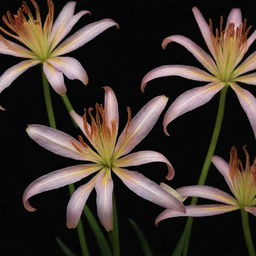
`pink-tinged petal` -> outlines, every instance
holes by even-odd
[[[216,80],[217,79],[208,73],[202,70],[192,66],[178,65],[165,65],[154,69],[145,75],[142,80],[141,85],[141,89],[144,93],[144,90],[148,82],[154,79],[162,77],[171,76],[179,76],[192,80],[208,82],[211,82]]]
[[[42,176],[34,181],[28,186],[24,192],[23,197],[23,203],[26,210],[31,211],[35,211],[36,209],[31,206],[28,200],[33,196],[43,192],[59,188],[69,184],[72,184],[78,181],[99,170],[101,167],[100,165],[90,164],[86,164],[84,165],[78,165],[61,169]]]
[[[189,217],[187,216],[195,217],[199,217],[212,216],[226,213],[232,211],[236,210],[240,207],[219,204],[219,205],[210,204],[208,205],[194,205],[186,206],[185,208],[186,212],[185,213],[174,211],[176,210],[168,209],[165,210],[156,218],[155,223],[156,225],[161,221],[165,219],[176,217]]]
[[[136,115],[127,125],[122,132],[118,140],[115,151],[115,157],[118,158],[130,152],[150,131],[153,127],[157,121],[161,113],[165,107],[167,103],[168,99],[166,96],[157,96],[147,103]]]
[[[202,185],[196,185],[192,186],[189,186],[181,187],[176,190],[182,197],[198,197],[212,200],[230,205],[238,205],[237,200],[227,193],[216,188],[210,186]]]
[[[181,115],[194,109],[203,105],[212,99],[212,97],[222,89],[225,85],[222,83],[215,83],[215,82],[207,85],[191,89],[180,95],[171,105],[167,111],[164,117],[163,124],[165,133],[168,135],[170,134],[167,131],[167,125],[172,121]]]
[[[236,69],[233,73],[234,78],[236,78],[241,75],[245,73],[249,72],[256,69],[256,51],[255,51],[246,58]]]
[[[112,123],[113,121],[116,122],[116,127],[118,128],[119,123],[119,119],[118,104],[117,99],[114,92],[110,87],[106,86],[104,88],[105,92],[104,107],[106,113],[107,121],[106,119],[109,128],[112,129]]]
[[[44,62],[43,67],[44,72],[48,80],[52,87],[58,94],[62,95],[66,93],[66,87],[64,81],[63,73],[59,71],[52,65],[47,61],[48,62]]]
[[[248,91],[233,83],[231,85],[232,88],[235,92],[237,96],[242,107],[246,113],[252,128],[255,136],[256,136],[256,100],[254,96]]]
[[[26,130],[29,136],[37,143],[41,146],[54,153],[62,156],[78,160],[85,160],[83,161],[90,160],[85,158],[87,157],[83,155],[76,149],[72,143],[75,143],[76,145],[80,145],[80,143],[72,137],[69,135],[56,129],[41,125],[33,124],[34,125],[29,125],[27,129]]]
[[[141,197],[145,199],[163,207],[168,208],[174,209],[178,211],[184,212],[184,205],[177,199],[173,196],[167,192],[160,186],[154,182],[137,172],[124,169],[120,168],[112,168],[115,173],[123,182],[128,188]]]
[[[235,80],[237,81],[235,82],[240,82],[253,85],[256,85],[256,73],[251,73],[249,74],[237,77]]]
[[[95,187],[97,195],[97,200],[96,198],[97,206],[97,211],[99,219],[102,224],[106,230],[107,231],[111,231],[113,228],[113,207],[112,203],[113,185],[113,181],[111,177],[111,171],[108,169],[106,169],[101,171],[96,180]]]
[[[198,8],[197,7],[193,7],[192,10],[193,13],[200,30],[206,44],[208,48],[214,57],[214,55],[215,53],[212,38],[212,32],[210,28],[208,23],[205,20],[202,14]]]
[[[256,215],[256,207],[245,207],[244,209],[248,212],[254,215],[255,217]]]
[[[116,166],[121,167],[137,166],[140,165],[153,162],[162,162],[166,164],[168,169],[168,173],[166,177],[166,179],[171,180],[173,177],[175,173],[174,172],[174,168],[166,157],[160,153],[155,151],[140,151],[138,152],[132,153],[121,158],[115,163]]]
[[[165,48],[166,48],[167,44],[172,43],[170,42],[175,42],[181,45],[191,52],[194,57],[208,70],[212,73],[216,73],[217,68],[215,63],[211,56],[207,53],[199,46],[193,42],[193,41],[186,37],[181,35],[173,35],[164,39],[162,43],[162,47]]]
[[[103,32],[107,29],[113,26],[118,26],[117,23],[110,19],[104,19],[90,24],[82,28],[75,33],[58,46],[53,53],[52,56],[55,56],[62,55],[75,50],[94,38]]]
[[[256,29],[249,37],[247,40],[247,49],[249,49],[249,48],[254,41],[255,41],[256,37]]]
[[[89,182],[84,185],[83,185],[76,189],[74,193],[72,195],[67,206],[67,219],[66,224],[68,228],[75,228],[77,225],[81,216],[84,206],[91,192],[95,185],[95,177],[89,181]]]
[[[0,80],[0,93],[6,88],[11,85],[11,84],[14,80],[28,69],[33,66],[37,65],[40,62],[36,60],[25,60],[15,65],[8,69],[1,75]]]
[[[77,79],[81,81],[84,85],[88,84],[88,77],[86,72],[82,66],[80,62],[75,59],[71,57],[55,57],[47,60],[48,64],[49,63],[56,69],[62,73],[71,80]]]
[[[181,202],[184,202],[185,201],[187,197],[182,197],[177,191],[166,184],[162,182],[161,181],[160,185],[164,190],[176,198]]]
[[[243,23],[242,19],[242,15],[241,10],[237,8],[233,8],[230,12],[228,17],[227,19],[226,28],[227,28],[229,24],[233,23],[236,26],[234,27],[238,27]]]

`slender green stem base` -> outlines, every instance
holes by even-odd
[[[256,254],[256,253],[253,242],[250,229],[249,221],[249,217],[247,212],[243,209],[241,209],[241,215],[243,231],[244,237],[246,244],[249,256],[255,256]]]
[[[224,114],[226,97],[228,86],[225,86],[222,90],[220,95],[220,99],[218,109],[217,115],[213,132],[209,147],[206,156],[201,172],[198,183],[198,185],[204,185],[207,177],[211,162],[211,160],[215,151],[220,132],[222,124]],[[193,221],[193,217],[189,217],[186,222],[186,224],[184,230],[180,239],[177,246],[172,255],[175,256],[181,255],[186,256],[188,253],[189,244],[191,235]],[[192,205],[196,205],[198,201],[198,199],[196,198],[192,198],[191,203]]]

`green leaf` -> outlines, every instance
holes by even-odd
[[[65,245],[63,241],[60,241],[62,240],[58,237],[56,237],[56,240],[58,244],[66,256],[78,256],[73,252],[71,251],[67,245]]]

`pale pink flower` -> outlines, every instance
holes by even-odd
[[[91,162],[88,164],[82,164],[66,168],[52,172],[39,178],[30,184],[26,189],[23,196],[23,201],[25,208],[29,211],[35,210],[29,203],[28,198],[45,191],[55,189],[80,180],[94,173],[98,173],[85,184],[76,189],[69,202],[67,208],[67,227],[74,228],[78,222],[87,199],[93,188],[96,188],[97,198],[97,208],[99,219],[107,231],[112,230],[112,197],[113,187],[112,172],[116,174],[128,188],[143,198],[161,206],[167,208],[172,208],[178,211],[183,211],[184,207],[182,203],[155,183],[136,171],[129,171],[123,167],[136,166],[152,162],[162,162],[166,164],[168,168],[168,172],[167,179],[171,179],[174,174],[174,170],[167,158],[160,153],[146,150],[130,153],[133,148],[148,134],[153,127],[167,103],[168,98],[164,96],[155,97],[142,108],[132,120],[129,108],[128,111],[128,122],[118,138],[119,116],[117,99],[112,89],[108,87],[104,87],[105,91],[105,106],[96,104],[95,108],[96,114],[94,118],[92,113],[93,109],[89,108],[82,118],[72,110],[71,114],[74,119],[83,132],[88,142],[85,142],[80,135],[78,141],[68,135],[58,130],[40,125],[32,125],[28,126],[27,131],[30,137],[43,147],[56,154],[74,159]],[[90,125],[87,120],[87,112],[90,119]]]
[[[254,160],[252,165],[250,165],[250,157],[245,147],[244,149],[246,157],[245,167],[238,157],[236,148],[234,146],[231,150],[229,164],[220,157],[215,155],[212,160],[212,161],[215,166],[223,176],[229,188],[233,195],[227,193],[214,187],[203,185],[187,186],[176,189],[176,193],[180,196],[179,200],[183,202],[184,197],[198,197],[213,200],[220,203],[216,204],[196,205],[191,205],[185,206],[186,212],[182,213],[172,209],[167,209],[160,214],[156,219],[156,223],[167,218],[186,216],[198,217],[209,216],[221,214],[239,209],[243,209],[248,212],[256,216],[256,157]],[[165,184],[164,188],[168,191],[168,187]]]
[[[88,76],[79,61],[71,57],[61,56],[75,50],[94,38],[101,33],[110,27],[117,26],[117,23],[110,19],[104,19],[90,24],[80,29],[62,42],[61,42],[68,34],[81,17],[91,12],[84,10],[74,14],[76,2],[71,1],[66,4],[54,22],[54,5],[52,0],[47,0],[48,8],[48,13],[43,24],[39,8],[35,0],[30,0],[35,10],[35,17],[32,13],[26,2],[23,2],[22,7],[18,9],[17,14],[12,15],[9,11],[3,17],[3,21],[11,32],[0,26],[0,31],[10,37],[20,42],[22,46],[0,35],[0,53],[10,55],[27,59],[13,66],[4,72],[0,78],[0,93],[9,86],[15,79],[29,68],[42,62],[44,72],[49,82],[55,91],[59,94],[66,94],[66,88],[63,73],[69,80],[78,79],[84,84],[88,84]]]
[[[256,31],[253,32],[249,38],[247,38],[249,33],[250,27],[246,28],[246,20],[242,21],[242,17],[240,9],[232,9],[228,17],[225,28],[223,25],[223,20],[221,17],[220,28],[215,31],[212,26],[212,22],[208,25],[198,9],[195,6],[192,10],[205,42],[211,54],[210,55],[187,37],[180,35],[173,35],[164,39],[162,45],[164,49],[169,42],[175,42],[185,47],[203,66],[207,72],[193,66],[177,65],[169,65],[161,66],[151,71],[143,78],[141,87],[143,91],[148,82],[153,79],[166,76],[180,76],[188,79],[205,82],[209,82],[207,85],[195,88],[187,91],[179,96],[170,106],[165,115],[163,122],[165,133],[168,134],[166,127],[172,121],[179,116],[200,106],[206,103],[217,93],[226,86],[230,86],[236,94],[240,103],[246,114],[250,122],[255,135],[256,135],[256,99],[250,92],[238,86],[237,82],[256,85],[256,73],[246,74],[256,69],[256,52],[254,52],[241,62],[244,56],[256,37]]]

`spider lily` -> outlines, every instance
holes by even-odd
[[[29,68],[42,62],[44,72],[49,82],[55,91],[59,94],[66,94],[66,88],[63,74],[68,78],[72,80],[77,79],[86,85],[88,82],[88,77],[82,65],[75,59],[71,57],[61,56],[75,50],[94,38],[101,33],[110,27],[117,25],[112,19],[104,19],[90,24],[82,28],[62,42],[61,42],[68,34],[81,17],[90,12],[83,10],[74,15],[74,11],[76,3],[73,1],[69,2],[65,5],[55,21],[53,23],[54,13],[54,5],[52,0],[47,0],[48,8],[48,13],[43,24],[40,13],[40,10],[35,0],[30,0],[35,10],[35,17],[32,13],[26,2],[23,2],[22,7],[18,9],[17,14],[12,15],[9,11],[2,17],[3,21],[10,31],[0,26],[1,35],[0,33],[0,53],[10,55],[27,59],[15,65],[4,72],[0,78],[0,93],[9,86],[15,79]],[[9,40],[2,35],[4,34],[18,41],[21,45]]]
[[[248,39],[250,27],[246,27],[246,20],[242,21],[242,17],[240,9],[232,9],[228,17],[225,29],[223,26],[223,19],[221,16],[220,24],[220,28],[214,33],[211,19],[209,26],[206,22],[204,18],[198,9],[195,6],[192,10],[197,23],[207,46],[211,54],[209,54],[187,37],[180,35],[173,35],[164,39],[162,45],[164,49],[170,42],[175,42],[185,47],[203,66],[207,71],[191,66],[183,65],[167,65],[158,67],[146,74],[142,81],[141,89],[144,90],[147,83],[153,79],[166,76],[180,76],[189,79],[208,83],[207,85],[195,88],[187,91],[179,96],[170,106],[165,115],[163,123],[165,132],[168,135],[166,127],[172,121],[179,116],[200,106],[206,103],[217,93],[225,87],[230,86],[236,94],[250,122],[255,135],[256,135],[256,101],[254,96],[248,91],[240,87],[236,82],[241,82],[254,85],[256,84],[256,73],[246,74],[256,68],[256,52],[254,52],[243,61],[242,60],[247,51],[256,38],[256,31],[254,31]]]
[[[245,148],[244,149],[246,157],[245,167],[238,157],[236,148],[234,146],[231,150],[229,164],[219,156],[214,156],[212,161],[215,166],[223,176],[229,188],[233,195],[231,195],[214,187],[204,185],[188,186],[178,188],[175,192],[179,194],[179,198],[177,195],[175,197],[182,201],[187,197],[198,197],[213,200],[221,204],[193,205],[186,206],[186,211],[184,214],[171,209],[167,209],[160,214],[156,219],[156,223],[167,218],[183,216],[201,217],[221,214],[239,209],[243,209],[248,212],[256,216],[256,158],[251,166],[250,163],[249,155]],[[165,186],[166,192],[169,189]]]
[[[128,122],[118,138],[117,138],[119,123],[118,104],[114,93],[110,87],[105,87],[105,106],[96,104],[96,114],[94,118],[91,107],[82,117],[73,111],[70,113],[81,129],[87,140],[86,143],[80,135],[78,140],[58,130],[40,125],[30,125],[27,129],[28,135],[41,146],[56,154],[74,159],[91,162],[87,164],[82,164],[66,168],[52,172],[39,178],[30,184],[26,189],[23,196],[23,201],[25,208],[29,211],[36,210],[30,204],[28,200],[31,197],[42,192],[61,187],[78,181],[92,174],[97,173],[86,184],[79,187],[73,194],[67,206],[67,227],[74,228],[78,222],[87,199],[93,188],[96,188],[97,198],[97,208],[99,219],[107,231],[112,230],[112,195],[113,187],[112,172],[116,174],[128,188],[143,198],[163,207],[175,209],[177,211],[184,211],[184,207],[182,203],[155,183],[136,171],[129,171],[123,167],[136,166],[152,162],[164,162],[168,167],[168,172],[167,179],[172,179],[174,174],[174,170],[169,160],[160,153],[153,151],[139,151],[134,153],[130,153],[133,148],[146,136],[153,127],[167,103],[168,98],[164,96],[159,96],[154,98],[141,109],[132,120],[128,109]],[[87,120],[87,113],[90,119],[90,124]]]

